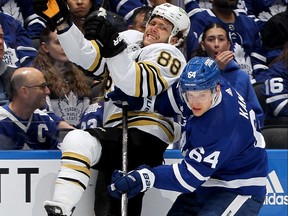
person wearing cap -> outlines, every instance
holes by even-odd
[[[260,127],[255,118],[255,113],[238,92],[227,82],[221,78],[219,69],[216,62],[208,57],[194,57],[189,61],[181,74],[177,89],[173,93],[183,105],[191,111],[185,127],[185,143],[182,148],[183,161],[169,165],[161,165],[153,168],[143,165],[126,174],[118,170],[114,171],[109,191],[112,196],[120,198],[122,193],[127,193],[128,197],[132,197],[141,191],[145,191],[153,187],[159,189],[181,192],[166,216],[179,215],[183,216],[200,215],[257,215],[264,201],[266,192],[267,158],[264,139],[260,131]]]

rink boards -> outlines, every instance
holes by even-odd
[[[46,216],[42,206],[43,201],[51,198],[55,180],[60,163],[60,151],[0,151],[0,215]],[[288,183],[287,179],[288,173],[288,150],[268,150],[269,166],[269,174],[267,180],[267,193],[265,202],[260,214],[260,216],[266,216],[275,215],[288,216]],[[174,192],[150,189],[145,196],[142,212],[142,216],[165,216],[178,194]],[[93,171],[89,184],[81,200],[77,206],[73,216],[93,216],[94,195],[95,181],[98,172]],[[165,153],[165,160],[167,164],[178,162],[181,160],[181,154],[179,150],[167,150]]]

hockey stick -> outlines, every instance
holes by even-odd
[[[109,0],[103,0],[100,8],[99,9],[99,15],[97,16],[101,16],[106,17],[106,12],[108,1]]]
[[[123,101],[122,104],[122,146],[122,171],[125,173],[123,174],[127,174],[128,158],[128,135],[128,105],[127,101]],[[127,210],[128,202],[127,193],[123,193],[121,199],[121,216],[127,216]]]
[[[127,156],[128,156],[128,131],[128,105],[127,101],[123,101],[122,104],[122,172],[123,170],[124,174],[127,174],[127,170],[128,160]],[[128,193],[123,193],[121,199],[121,216],[127,216],[128,199],[127,194]],[[103,0],[102,4],[99,10],[99,16],[102,16],[106,17],[106,12],[108,1],[109,0]]]

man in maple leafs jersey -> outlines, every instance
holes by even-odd
[[[84,26],[86,39],[75,25],[65,21],[65,4],[60,0],[54,1],[34,0],[34,8],[36,13],[47,19],[47,23],[56,26],[59,41],[69,59],[77,64],[99,76],[105,74],[105,67],[108,74],[105,95],[117,86],[129,95],[147,98],[161,93],[178,80],[186,62],[184,55],[177,47],[182,45],[189,31],[190,23],[187,13],[181,8],[167,3],[155,7],[147,23],[145,33],[134,30],[128,30],[120,33],[116,32],[114,27],[105,17],[105,11],[101,10],[88,16]],[[71,215],[75,205],[81,197],[88,183],[90,176],[90,166],[105,172],[106,184],[110,184],[112,172],[117,167],[122,168],[122,109],[114,105],[112,100],[104,104],[103,119],[103,128],[70,131],[65,137],[61,146],[62,155],[62,166],[56,181],[54,193],[52,200],[43,202],[48,215]],[[143,163],[155,166],[163,163],[163,155],[168,145],[177,141],[180,137],[180,126],[172,119],[156,113],[142,112],[136,112],[130,111],[128,115],[128,169],[133,169]],[[136,197],[129,200],[128,209],[129,215],[135,216],[141,215],[143,192]],[[120,201],[109,196],[109,210],[114,215],[121,215]],[[99,207],[105,206],[107,202],[103,199]],[[55,10],[55,7],[61,10]]]
[[[0,107],[0,149],[7,150],[18,150],[23,148],[25,144],[32,149],[57,149],[58,141],[57,139],[58,131],[56,123],[49,117],[49,115],[40,110],[46,103],[46,96],[50,93],[42,73],[37,69],[30,67],[23,67],[18,69],[13,73],[11,81],[11,95],[12,99],[10,103]]]
[[[194,57],[189,61],[181,75],[178,87],[174,89],[175,100],[180,102],[185,107],[190,109],[190,115],[185,128],[185,143],[182,149],[183,161],[170,165],[161,165],[153,168],[143,165],[125,175],[119,170],[115,169],[109,191],[114,197],[121,198],[121,193],[127,193],[128,197],[132,197],[141,191],[145,191],[152,187],[160,189],[182,192],[178,197],[167,215],[171,216],[216,215],[234,215],[245,216],[257,215],[263,203],[266,192],[266,180],[268,165],[264,139],[259,130],[260,126],[256,120],[254,112],[244,99],[228,82],[221,78],[217,64],[213,59],[206,57]],[[170,103],[162,103],[162,107],[169,107]],[[157,96],[158,97],[166,96],[167,91]]]

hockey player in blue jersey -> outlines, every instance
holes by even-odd
[[[11,80],[11,97],[12,99],[10,103],[0,107],[0,149],[7,150],[17,150],[21,149],[26,145],[32,149],[57,149],[58,141],[57,137],[58,131],[56,123],[45,113],[38,109],[46,106],[46,97],[50,92],[42,73],[37,69],[30,67],[23,67],[16,70],[13,74]]]
[[[267,155],[265,149],[265,142],[261,134],[253,111],[240,94],[235,91],[226,81],[220,78],[220,72],[216,63],[211,58],[195,57],[189,61],[180,78],[179,85],[179,94],[175,94],[181,96],[191,111],[191,115],[186,124],[186,142],[182,148],[183,158],[182,162],[170,165],[162,165],[152,168],[144,165],[126,175],[115,169],[112,179],[112,183],[109,188],[111,195],[120,198],[122,193],[127,192],[128,197],[132,197],[141,191],[146,191],[152,187],[160,189],[182,192],[168,212],[167,216],[178,215],[184,216],[201,215],[257,215],[262,205],[266,192],[267,160]]]

